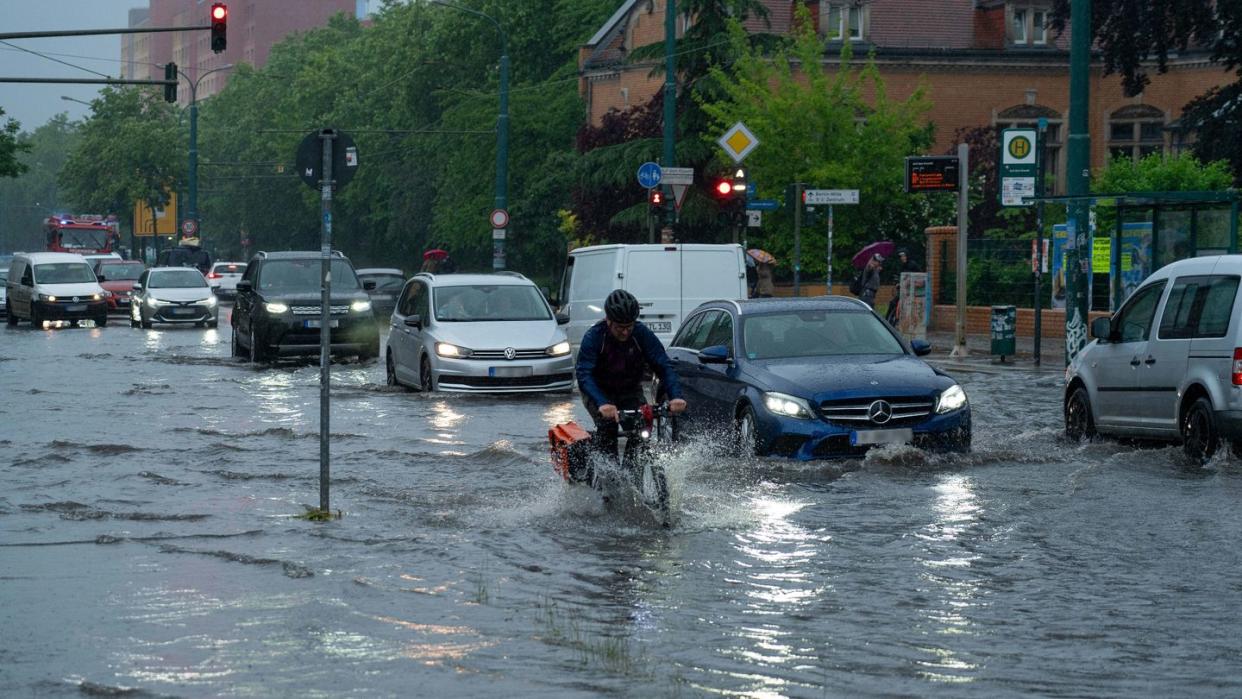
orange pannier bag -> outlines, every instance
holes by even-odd
[[[589,451],[592,434],[573,421],[557,425],[548,430],[551,456],[554,468],[563,479],[570,482],[589,482]]]

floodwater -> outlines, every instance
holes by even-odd
[[[319,502],[318,367],[305,364],[257,368],[229,358],[229,331],[224,312],[220,329],[3,328],[0,337],[0,690],[2,696],[789,696],[1216,696],[1240,694],[1242,464],[1222,455],[1204,468],[1187,469],[1176,448],[1062,441],[1059,372],[962,373],[975,410],[975,450],[969,457],[935,457],[894,446],[852,463],[726,459],[699,445],[668,461],[677,518],[670,530],[561,484],[547,461],[546,428],[585,416],[575,396],[491,397],[407,393],[386,388],[381,363],[333,365],[332,502],[344,517],[316,524],[297,516]]]

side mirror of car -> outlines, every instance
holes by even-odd
[[[411,314],[405,318],[404,323],[406,326],[421,329],[422,325],[422,317],[418,314]]]
[[[715,345],[704,348],[698,352],[697,357],[700,363],[707,364],[724,364],[730,361],[728,346],[722,345]]]
[[[374,290],[377,286],[376,281],[372,280],[365,280],[362,285],[364,290],[369,292]]]
[[[558,325],[564,325],[570,323],[570,316],[566,313],[563,312],[555,314],[555,319]]]
[[[928,341],[919,339],[914,339],[910,341],[911,348],[916,356],[925,356],[931,353],[931,345]]]
[[[1091,333],[1093,337],[1104,342],[1108,342],[1112,341],[1112,336],[1111,319],[1101,317],[1092,321],[1091,326]]]
[[[248,292],[252,290],[252,282],[248,280],[239,280],[236,285],[236,291],[239,293],[244,292]]]

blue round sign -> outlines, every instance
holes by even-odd
[[[650,189],[659,185],[662,179],[662,169],[656,162],[646,162],[641,165],[637,172],[637,178],[640,185],[645,188]]]

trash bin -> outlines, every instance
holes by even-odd
[[[1016,348],[1016,307],[1012,305],[991,307],[991,354],[1000,356],[1003,362],[1004,357],[1014,355]]]

